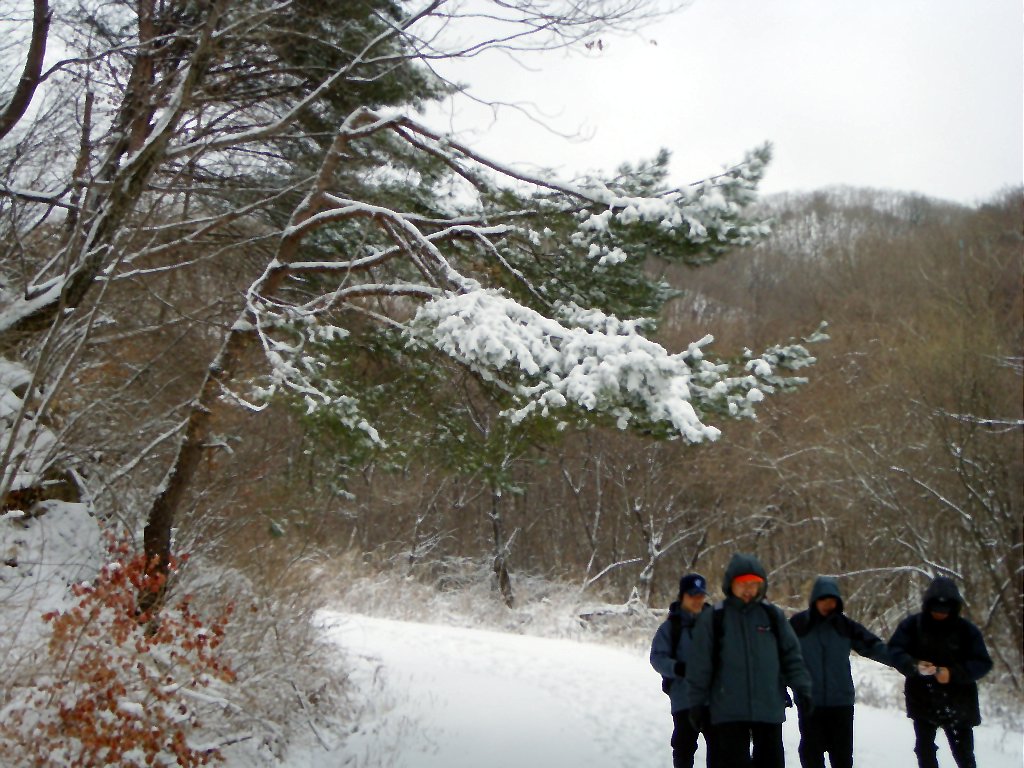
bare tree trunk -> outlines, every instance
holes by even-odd
[[[491,491],[491,505],[489,516],[491,521],[494,543],[494,552],[493,569],[502,598],[506,606],[510,608],[514,605],[514,595],[507,562],[511,541],[506,539],[503,520],[500,508],[501,495],[497,488],[492,484]]]
[[[219,407],[219,396],[233,377],[243,356],[256,337],[248,322],[248,307],[243,307],[238,319],[231,329],[215,359],[209,366],[189,416],[185,433],[174,461],[157,496],[150,509],[144,531],[144,549],[150,568],[163,575],[167,574],[170,563],[172,532],[187,491],[192,484],[208,437],[214,411]],[[316,212],[328,181],[340,161],[344,140],[340,135],[326,155],[312,189],[292,215],[291,222],[293,230]],[[292,260],[303,238],[302,232],[285,235],[279,243],[276,261],[278,266],[267,271],[258,284],[259,294],[266,298],[274,296],[287,276],[287,264]],[[140,598],[144,609],[159,609],[163,596],[162,592]]]
[[[0,115],[0,139],[7,135],[26,113],[41,79],[49,27],[52,16],[47,0],[34,0],[33,25],[31,40],[22,75],[11,99]]]
[[[235,327],[230,331],[217,356],[208,368],[202,385],[193,405],[182,441],[175,459],[149,512],[144,530],[144,551],[151,571],[164,575],[168,572],[171,552],[172,532],[186,493],[193,481],[209,435],[214,412],[225,382],[230,381],[245,351],[253,340],[253,332]],[[159,592],[140,596],[140,606],[145,611],[158,610],[163,600],[163,589]]]
[[[155,35],[155,15],[154,0],[137,0],[139,50],[127,86],[127,99],[136,101],[136,106],[129,118],[128,129],[128,152],[135,152],[141,149],[150,132],[150,122],[155,110],[155,105],[151,99],[143,95],[152,89],[155,73],[152,47]]]

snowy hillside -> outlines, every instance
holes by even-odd
[[[288,765],[314,768],[342,765],[405,768],[547,768],[611,768],[669,765],[670,716],[656,676],[642,651],[592,643],[326,612],[320,614],[326,632],[354,665],[359,683],[378,692],[363,728],[344,744],[328,742],[294,754]],[[898,707],[899,676],[874,664],[855,660],[855,674],[866,698],[880,701],[888,696],[893,705],[881,708],[861,703],[857,709],[856,764],[869,768],[912,768],[914,764],[912,727]],[[1022,732],[987,723],[976,731],[978,764],[987,768],[1018,768],[1022,763]],[[788,766],[798,766],[795,717],[784,728]],[[940,749],[940,767],[954,766],[946,748]]]

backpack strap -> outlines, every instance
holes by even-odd
[[[762,604],[768,614],[769,618],[770,629],[775,638],[777,648],[781,655],[781,637],[779,623],[783,618],[781,610],[776,606],[772,604],[763,602]]]
[[[774,605],[769,603],[762,603],[769,616],[769,620],[770,628],[774,636],[779,663],[780,676],[781,676],[784,662],[779,622],[785,620],[783,610]],[[793,701],[784,685],[784,692],[785,706],[788,708],[793,706]]]
[[[724,601],[719,601],[714,605],[712,619],[712,677],[721,666],[721,650],[724,620]]]
[[[670,646],[669,657],[677,661],[678,646],[682,635],[682,616],[678,613],[674,614],[670,614],[668,618],[670,626]],[[668,694],[672,684],[673,678],[663,676],[662,681],[662,691]]]
[[[678,661],[677,653],[682,634],[682,616],[679,614],[669,615],[670,626],[671,650],[670,657]]]

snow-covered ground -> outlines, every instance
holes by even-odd
[[[316,747],[292,757],[288,765],[315,768],[343,765],[406,768],[621,768],[669,766],[671,721],[660,681],[643,652],[602,644],[376,618],[333,612],[320,614],[328,637],[344,650],[358,684],[377,693],[362,729],[335,748]],[[881,707],[858,704],[856,726],[856,763],[864,768],[914,768],[912,727],[899,708],[898,675],[875,664],[854,660],[859,687],[874,701],[892,703]],[[1010,731],[994,724],[984,724],[976,730],[978,765],[984,768],[1020,768],[1024,762],[1024,737],[1019,727]],[[796,718],[791,718],[784,729],[788,766],[798,766]],[[938,757],[942,768],[954,765],[943,743]]]

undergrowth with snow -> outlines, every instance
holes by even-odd
[[[314,733],[349,733],[358,721],[358,707],[347,679],[341,651],[327,644],[311,619],[320,604],[308,571],[269,561],[247,573],[227,566],[212,553],[201,553],[176,566],[167,605],[155,621],[138,602],[147,576],[143,561],[124,543],[105,550],[103,527],[85,504],[50,501],[28,513],[12,511],[0,516],[0,621],[5,630],[0,639],[0,747],[4,768],[31,766],[83,766],[204,765],[228,757],[244,766],[280,765],[292,743]]]

